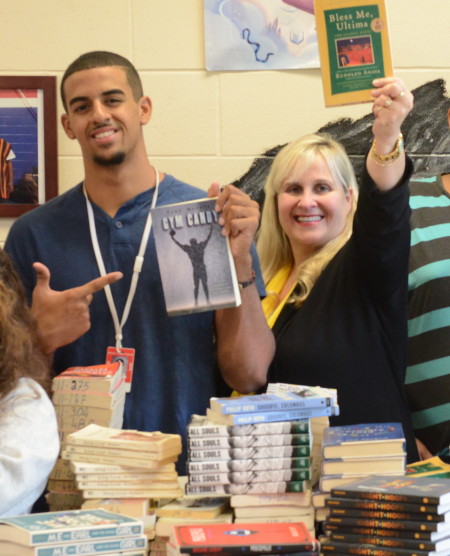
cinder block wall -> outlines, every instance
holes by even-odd
[[[323,104],[319,69],[265,72],[207,72],[204,67],[203,0],[42,0],[35,2],[28,0],[0,1],[0,19],[3,28],[0,37],[0,75],[56,75],[59,80],[66,66],[81,53],[96,49],[115,51],[131,59],[142,75],[145,91],[153,100],[153,117],[145,131],[149,156],[159,169],[206,189],[212,180],[230,182],[242,176],[254,160],[269,148],[285,143],[302,134],[316,131],[328,122],[343,117],[358,118],[368,113],[369,105],[327,108]],[[448,45],[449,0],[387,0],[393,59],[396,72],[412,89],[435,78],[444,78],[450,89],[450,59]],[[61,193],[80,181],[83,175],[82,161],[77,144],[68,140],[60,127],[58,134],[58,186]],[[12,220],[0,217],[0,241],[4,240]],[[63,108],[58,104],[58,116]]]

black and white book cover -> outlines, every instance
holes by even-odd
[[[177,315],[238,306],[241,302],[234,263],[229,246],[228,238],[221,234],[221,227],[218,222],[219,215],[214,209],[216,198],[206,198],[186,202],[156,207],[152,210],[153,230],[166,307],[168,314]]]

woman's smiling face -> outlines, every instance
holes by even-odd
[[[343,231],[346,219],[352,205],[352,193],[345,190],[341,184],[336,182],[322,156],[317,155],[306,169],[300,161],[281,185],[277,198],[279,222],[290,242],[295,258],[298,262],[296,254],[302,259],[309,256],[335,238]]]

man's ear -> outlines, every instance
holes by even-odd
[[[141,125],[145,125],[146,124],[150,121],[152,113],[152,104],[151,99],[147,96],[143,96],[139,101],[140,119]]]
[[[75,139],[75,135],[72,130],[69,117],[68,114],[63,114],[61,117],[61,122],[67,136],[71,139]]]

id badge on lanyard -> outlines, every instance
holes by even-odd
[[[106,353],[106,364],[111,363],[119,361],[123,363],[123,371],[125,378],[126,392],[130,392],[131,388],[134,366],[135,353],[135,349],[131,348],[118,348],[114,346],[108,346]]]
[[[159,172],[155,167],[155,189],[151,205],[147,218],[138,253],[135,260],[130,288],[123,313],[121,322],[119,320],[111,290],[110,285],[106,285],[104,289],[108,304],[114,324],[116,344],[115,346],[108,346],[106,354],[106,363],[121,361],[123,364],[127,392],[131,391],[133,372],[134,368],[135,352],[134,348],[126,348],[122,346],[122,330],[128,318],[132,302],[136,292],[139,277],[143,264],[144,256],[151,230],[152,224],[151,209],[155,208],[158,195],[159,181]],[[96,231],[95,220],[92,205],[88,197],[85,187],[83,187],[87,208],[91,239],[100,274],[102,276],[106,275],[106,271]]]

